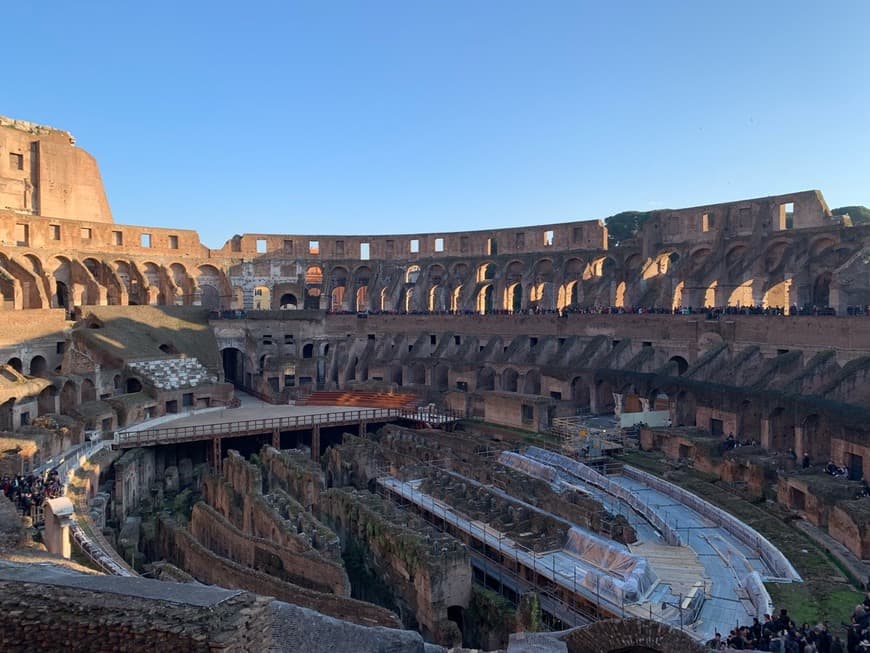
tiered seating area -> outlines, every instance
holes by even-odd
[[[420,397],[411,394],[357,391],[320,391],[313,393],[306,398],[298,400],[296,405],[357,407],[364,408],[397,408],[415,410],[421,402]]]
[[[128,363],[128,367],[134,372],[156,388],[162,390],[172,390],[190,387],[195,387],[203,383],[217,383],[217,377],[210,375],[207,369],[195,358],[174,358],[170,359],[154,360]]]

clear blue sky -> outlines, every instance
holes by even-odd
[[[98,159],[116,223],[194,228],[208,246],[218,247],[235,233],[385,233],[454,231],[603,217],[622,210],[676,207],[819,188],[832,206],[870,203],[870,2],[728,1],[545,2],[473,1],[238,2],[54,0],[10,3],[2,9],[4,66],[0,113],[69,130]]]

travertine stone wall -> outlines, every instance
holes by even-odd
[[[74,145],[75,141],[68,132],[0,117],[0,209],[9,209],[30,214],[107,223],[112,223],[112,217],[96,161],[90,154]]]

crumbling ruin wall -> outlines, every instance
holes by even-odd
[[[341,619],[364,625],[379,625],[394,628],[402,627],[399,619],[392,613],[378,606],[348,598],[312,591],[272,577],[263,572],[248,568],[222,557],[207,549],[182,527],[165,515],[160,515],[157,524],[156,546],[159,556],[188,572],[202,582],[228,587],[232,587],[267,595]]]
[[[262,482],[261,470],[231,450],[224,462],[222,476],[205,475],[203,481],[203,502],[193,507],[189,531],[205,546],[215,552],[247,566],[263,570],[299,585],[346,596],[350,596],[350,584],[340,560],[340,547],[337,536],[304,511],[299,504],[280,490],[266,497],[261,494]],[[289,516],[296,515],[291,523],[278,512],[272,501]],[[318,549],[323,549],[326,555],[321,555]]]
[[[269,487],[278,487],[290,494],[307,509],[312,508],[316,510],[322,492],[325,488],[325,481],[319,465],[300,452],[282,451],[267,446],[261,450],[260,459],[266,474],[267,482]]]
[[[216,605],[201,607],[108,592],[97,592],[74,588],[5,581],[0,581],[0,649],[7,651],[181,651],[208,653],[218,650],[258,653],[267,650],[271,644],[272,622],[268,606],[270,599],[245,593],[227,599]]]
[[[450,630],[444,626],[448,619],[448,608],[452,606],[469,607],[472,575],[469,555],[464,545],[450,537],[436,531],[411,515],[396,512],[391,504],[385,504],[376,494],[333,488],[324,493],[320,505],[322,516],[341,534],[343,543],[358,542],[364,546],[369,563],[377,569],[394,592],[406,625],[420,627],[425,635],[436,638]],[[407,622],[415,618],[417,624]]]
[[[203,546],[218,555],[286,582],[317,591],[350,597],[350,584],[344,569],[334,562],[324,560],[314,550],[300,551],[291,551],[280,544],[243,532],[230,523],[218,512],[204,503],[199,503],[193,507],[188,530]]]

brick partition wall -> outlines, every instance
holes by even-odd
[[[238,588],[267,595],[341,619],[366,626],[377,625],[393,628],[402,628],[401,623],[396,615],[387,610],[371,604],[356,600],[312,591],[274,578],[262,572],[246,568],[230,560],[221,557],[206,549],[185,530],[166,517],[161,517],[158,521],[156,544],[159,556],[183,569],[202,582],[228,587]]]

